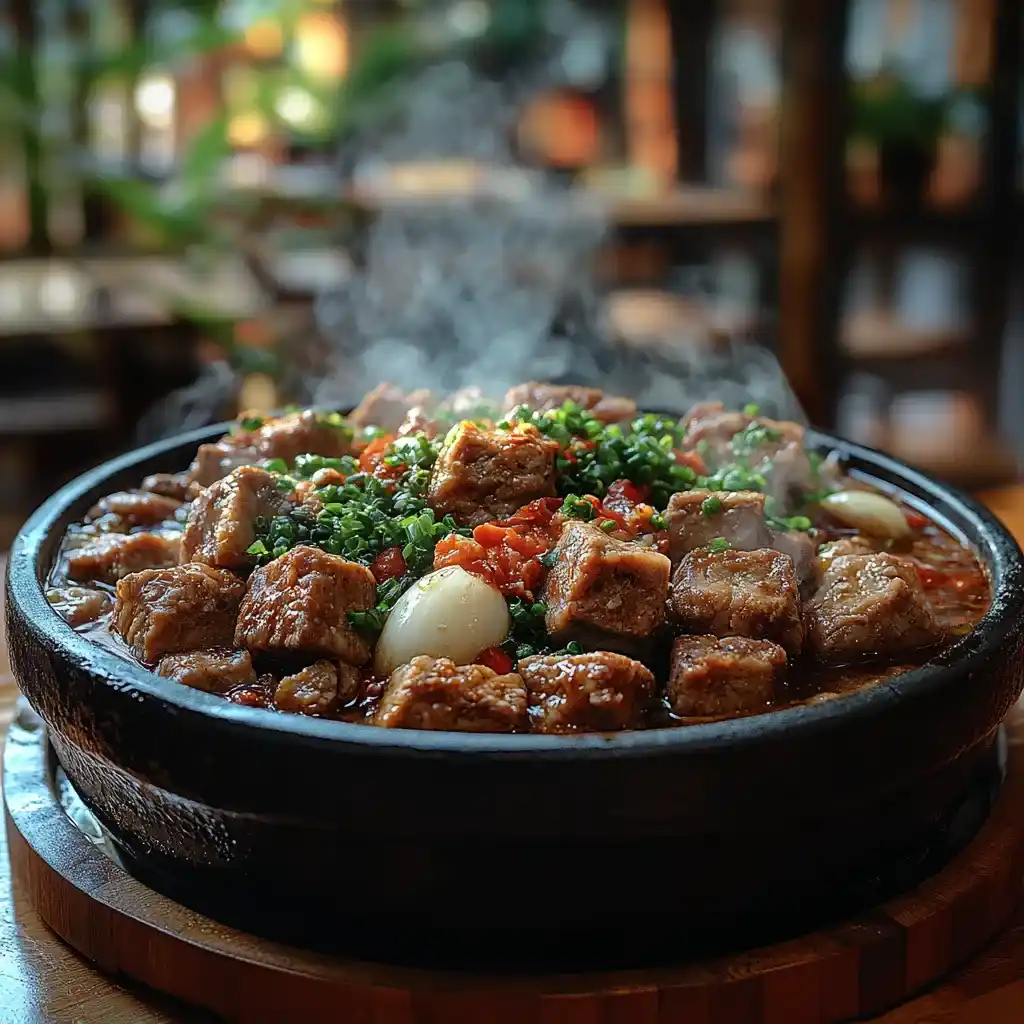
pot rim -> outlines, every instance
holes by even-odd
[[[51,565],[42,563],[43,551],[63,519],[110,478],[183,447],[202,443],[223,435],[231,424],[222,423],[179,435],[134,450],[95,467],[63,486],[28,518],[12,544],[7,567],[8,621],[16,608],[33,642],[88,670],[107,684],[130,693],[135,690],[161,702],[169,713],[194,715],[286,742],[293,737],[305,743],[354,745],[381,755],[411,753],[519,758],[526,756],[548,760],[641,757],[728,749],[741,745],[795,739],[887,713],[894,703],[925,699],[947,686],[972,686],[973,677],[1024,629],[1024,556],[1014,538],[993,513],[969,496],[873,449],[817,431],[808,431],[808,446],[838,452],[853,476],[897,495],[972,547],[990,574],[992,605],[971,633],[948,646],[921,667],[832,700],[725,721],[605,734],[555,735],[470,733],[371,728],[365,725],[270,712],[238,705],[223,698],[172,682],[97,645],[68,625],[47,603],[43,583]]]

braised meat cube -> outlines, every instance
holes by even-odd
[[[822,572],[829,567],[836,558],[848,555],[861,555],[878,553],[880,542],[862,535],[857,534],[840,538],[821,545],[817,553],[820,568]]]
[[[123,491],[106,496],[90,509],[86,517],[87,521],[110,515],[118,517],[127,528],[146,526],[153,526],[174,518],[176,512],[181,506],[183,502],[173,498],[145,491]]]
[[[451,514],[460,525],[477,525],[490,519],[506,517],[532,500],[556,495],[555,460],[559,447],[532,428],[515,428],[511,430],[482,430],[469,421],[463,421],[442,451],[433,469],[428,492],[428,502],[440,516]]]
[[[357,666],[365,663],[370,654],[369,644],[353,628],[347,614],[351,611],[364,611],[376,604],[375,578],[365,566],[308,546],[299,546],[253,572],[239,612],[234,643],[254,651],[283,652],[301,652],[320,657],[341,659]]]
[[[816,542],[808,532],[795,530],[787,531],[771,530],[771,548],[788,556],[792,561],[797,583],[804,595],[818,584],[822,570],[818,555]]]
[[[334,422],[329,418],[312,410],[307,410],[267,421],[256,433],[250,442],[263,459],[281,458],[290,465],[300,453],[334,458],[349,454],[352,446],[352,428],[346,421]]]
[[[647,547],[611,538],[603,530],[589,523],[571,521],[564,527],[557,547],[558,557],[547,578],[544,595],[547,604],[546,629],[560,641],[574,638],[614,649],[635,650],[648,640],[663,623],[671,569],[669,558]]]
[[[516,673],[498,674],[490,668],[477,664],[458,666],[450,659],[419,656],[391,674],[373,719],[375,725],[394,728],[486,732],[523,732],[527,726],[527,696],[522,678]]]
[[[688,551],[706,547],[717,538],[723,538],[733,549],[754,550],[771,546],[772,537],[765,520],[764,508],[765,496],[759,492],[747,491],[714,491],[698,489],[674,494],[669,501],[666,514],[668,523],[670,554],[673,565],[677,564]]]
[[[399,428],[407,414],[413,407],[428,405],[432,398],[431,393],[423,388],[407,394],[391,382],[383,382],[363,397],[359,404],[348,417],[350,423],[357,427],[376,426],[389,433],[393,433]]]
[[[156,674],[192,688],[223,695],[235,687],[256,683],[256,676],[249,652],[241,649],[215,648],[168,655],[161,658],[156,669]]]
[[[335,664],[325,660],[320,660],[296,673],[285,677],[276,686],[273,701],[276,708],[281,711],[316,716],[329,715],[350,700],[356,693],[359,683],[358,669],[343,662]]]
[[[801,425],[788,421],[779,421],[764,417],[756,417],[740,411],[726,411],[722,402],[699,403],[683,419],[686,431],[683,441],[683,448],[691,449],[701,445],[712,463],[732,461],[736,454],[748,458],[752,465],[762,458],[773,458],[780,452],[791,447],[803,448],[805,430]]]
[[[885,553],[862,555],[845,555],[833,559],[819,588],[804,610],[807,645],[823,661],[840,661],[861,656],[893,657],[937,643],[942,637],[913,562]]]
[[[601,651],[577,655],[532,656],[520,661],[518,667],[528,693],[531,731],[547,733],[615,731],[639,727],[655,693],[655,677],[645,665],[621,654]]]
[[[670,674],[666,692],[670,707],[675,715],[704,717],[756,713],[766,711],[773,701],[776,681],[784,674],[787,661],[785,650],[774,643],[742,637],[680,636],[673,645]]]
[[[114,604],[108,594],[94,589],[78,587],[65,587],[47,590],[46,597],[49,604],[69,625],[76,627],[95,620],[109,611]]]
[[[145,569],[164,568],[177,565],[180,560],[182,536],[180,532],[167,530],[130,534],[106,533],[70,551],[67,556],[67,574],[69,579],[80,582],[98,581],[112,584],[129,575]]]
[[[443,431],[443,425],[440,420],[432,417],[423,406],[415,406],[409,410],[397,431],[397,436],[402,437],[421,433],[432,439],[438,436]]]
[[[146,477],[142,482],[141,490],[175,499],[181,502],[192,500],[198,494],[201,489],[198,484],[190,483],[186,473],[169,474],[165,473],[157,473]]]
[[[588,411],[597,419],[607,423],[614,423],[632,420],[637,415],[636,403],[630,399],[614,396],[606,396],[603,391],[597,388],[575,385],[560,386],[535,382],[529,382],[512,387],[507,393],[503,403],[505,411],[510,412],[523,404],[534,412],[547,412],[559,409],[568,401],[573,403]]]
[[[217,442],[200,445],[186,475],[187,484],[204,488],[208,487],[227,476],[233,471],[241,467],[254,465],[260,461],[262,457],[256,448],[233,443],[229,437]]]
[[[775,641],[791,655],[799,654],[803,640],[800,600],[793,565],[789,556],[771,549],[713,551],[698,549],[687,554],[676,568],[672,581],[670,603],[676,620],[685,632],[723,637],[738,636]]]
[[[243,570],[252,566],[255,560],[247,551],[256,539],[255,524],[257,517],[270,517],[284,512],[291,506],[288,498],[278,487],[278,477],[262,468],[247,466],[235,470],[228,476],[209,487],[197,498],[190,509],[182,544],[182,559],[220,567]]]
[[[170,568],[146,570],[126,577],[118,582],[112,627],[143,662],[153,664],[165,655],[217,647],[231,647],[240,604],[245,591],[245,584],[229,572],[195,563]]]

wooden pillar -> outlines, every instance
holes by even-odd
[[[706,179],[707,115],[710,69],[709,59],[717,6],[709,0],[668,0],[669,23],[674,61],[673,94],[675,102],[675,119],[679,150],[679,175],[685,181],[702,181]]]
[[[836,340],[839,301],[846,268],[841,235],[845,183],[844,164],[844,49],[847,14],[847,0],[823,3],[818,0],[787,0],[784,6],[780,216],[780,360],[793,388],[812,422],[831,427],[834,417],[840,370]]]

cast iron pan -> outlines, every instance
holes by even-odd
[[[603,736],[505,736],[387,730],[250,709],[167,681],[90,643],[65,624],[48,605],[41,586],[65,529],[102,495],[188,464],[198,444],[223,434],[222,426],[162,442],[101,465],[60,490],[27,521],[10,554],[7,583],[8,633],[15,672],[27,697],[46,722],[55,751],[73,783],[143,880],[200,909],[263,934],[394,962],[497,969],[637,966],[779,938],[864,906],[926,875],[970,836],[983,819],[1000,778],[999,724],[1023,688],[1024,566],[1020,550],[1002,525],[976,502],[874,451],[813,433],[810,444],[841,452],[850,470],[902,495],[975,546],[993,581],[993,607],[975,630],[922,668],[834,701],[723,723]]]

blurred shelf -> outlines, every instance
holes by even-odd
[[[967,449],[932,453],[928,455],[920,453],[902,452],[897,448],[890,447],[885,449],[896,458],[903,460],[929,474],[948,481],[963,488],[972,489],[993,486],[1019,479],[1021,472],[1020,461],[1001,438],[989,437]]]
[[[252,317],[264,308],[266,301],[240,259],[223,259],[210,266],[190,269],[183,260],[165,256],[146,255],[109,257],[15,259],[0,261],[0,338],[31,334],[119,327],[161,326],[175,322],[181,308],[199,308],[209,318],[238,319]]]
[[[99,390],[71,392],[54,392],[40,395],[18,396],[0,395],[0,434],[9,437],[102,429],[111,424],[114,416],[113,402],[110,393]]]
[[[609,321],[616,334],[629,342],[662,346],[677,345],[690,348],[708,344],[720,337],[746,336],[754,332],[760,323],[757,316],[746,311],[710,306],[666,291],[637,289],[620,289],[608,296],[606,308]]]
[[[908,324],[890,311],[858,311],[843,320],[840,330],[840,347],[846,356],[853,359],[890,361],[919,358],[924,355],[938,355],[964,348],[969,332],[962,328],[922,328]]]
[[[962,229],[976,225],[983,221],[988,213],[985,205],[978,201],[948,206],[923,205],[914,207],[905,207],[862,204],[852,201],[850,210],[852,226],[860,230],[883,230],[897,232],[912,232],[931,229]]]
[[[275,167],[266,178],[238,188],[236,195],[259,197],[263,202],[285,208],[290,204],[316,204],[325,208],[352,206],[371,213],[391,209],[428,209],[477,200],[522,203],[527,214],[534,205],[541,214],[554,199],[569,209],[577,203],[581,212],[597,212],[621,227],[696,226],[772,223],[776,217],[776,206],[760,193],[736,189],[681,185],[663,194],[631,187],[567,186],[564,190],[552,189],[540,175],[513,169],[489,169],[466,161],[400,165],[346,189],[340,187],[335,171],[324,167]]]
[[[670,193],[648,197],[607,194],[594,190],[592,194],[604,201],[614,222],[622,227],[750,224],[765,224],[773,222],[776,215],[775,207],[762,196],[737,190],[693,187],[679,187]]]

